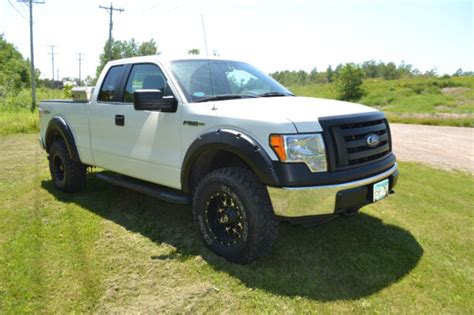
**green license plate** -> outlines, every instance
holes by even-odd
[[[373,202],[376,202],[380,200],[385,198],[388,195],[389,191],[389,179],[386,179],[382,181],[374,184],[373,187]]]

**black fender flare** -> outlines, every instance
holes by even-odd
[[[191,189],[190,184],[190,179],[194,164],[201,155],[210,151],[226,151],[236,155],[247,164],[250,168],[265,185],[278,186],[279,180],[272,161],[264,149],[253,138],[238,131],[227,129],[221,129],[214,132],[205,133],[200,136],[191,144],[186,153],[183,163],[181,177],[182,190],[188,193]]]
[[[62,117],[56,116],[51,119],[48,125],[47,130],[45,136],[45,146],[48,153],[53,141],[55,135],[59,134],[62,137],[66,144],[70,158],[76,162],[80,162],[79,154],[78,153],[75,142],[74,137],[70,128],[66,122]]]

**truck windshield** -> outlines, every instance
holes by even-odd
[[[176,60],[171,63],[171,69],[180,86],[189,102],[200,102],[244,98],[289,96],[294,96],[291,92],[270,77],[246,63],[234,61],[220,60]]]

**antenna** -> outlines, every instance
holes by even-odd
[[[212,95],[214,96],[214,89],[213,85],[211,68],[210,63],[208,50],[206,34],[205,29],[204,16],[202,12],[201,14],[201,19],[202,23],[203,35],[205,46],[207,61],[208,66],[209,78],[211,90]]]
[[[109,32],[108,51],[108,61],[112,60],[112,39],[113,19],[113,11],[123,12],[125,10],[122,8],[114,8],[112,3],[111,2],[110,7],[100,6],[99,7],[99,8],[107,10],[109,13]]]
[[[207,38],[205,28],[204,16],[202,12],[201,15],[201,17],[203,33],[203,38],[205,46],[206,56],[209,57],[209,55],[207,43]]]

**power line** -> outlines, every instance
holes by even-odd
[[[16,8],[10,0],[8,0],[8,2],[13,9],[26,21],[28,21],[28,19]]]
[[[33,34],[33,4],[44,4],[44,2],[40,2],[31,0],[19,0],[19,2],[24,2],[28,1],[29,9],[30,34],[30,53],[31,57],[30,64],[31,73],[32,93],[32,101],[31,110],[34,110],[36,106],[36,76],[34,64],[34,55]]]
[[[109,13],[109,32],[108,51],[108,61],[112,60],[112,38],[113,20],[113,11],[117,11],[120,13],[124,11],[124,9],[122,8],[114,8],[112,4],[110,4],[110,7],[99,6],[99,8],[107,10]]]
[[[84,55],[84,54],[80,52],[78,54],[77,52],[79,64],[79,86],[81,86],[81,66],[82,60],[85,60],[82,58]]]
[[[55,78],[54,73],[55,68],[54,63],[54,57],[56,54],[54,51],[55,45],[49,45],[50,49],[51,47],[51,52],[48,54],[51,55],[52,65],[52,79],[54,82]]]

